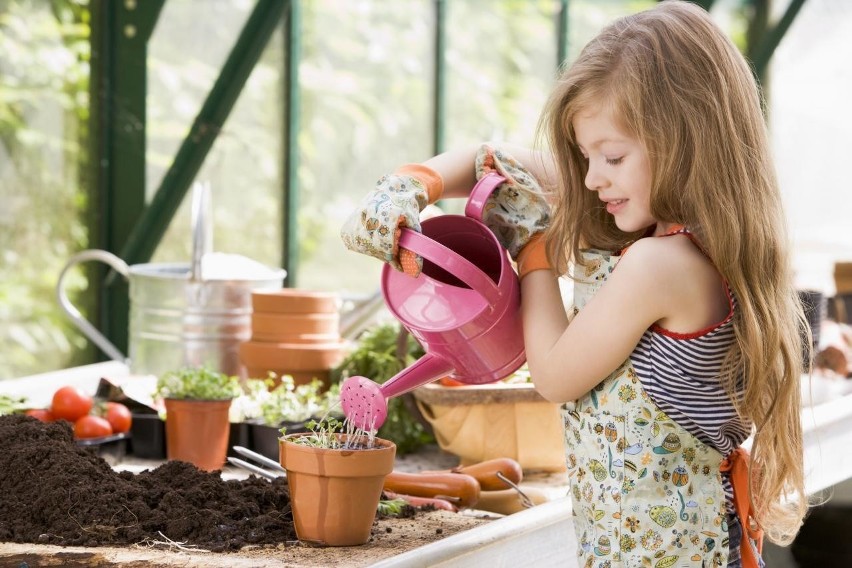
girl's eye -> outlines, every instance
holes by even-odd
[[[607,158],[605,162],[609,165],[618,165],[622,162],[624,157],[622,155],[621,157],[615,158]]]

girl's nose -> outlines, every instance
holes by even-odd
[[[589,190],[596,191],[602,188],[605,183],[605,178],[601,175],[596,167],[592,165],[591,160],[588,165],[588,169],[585,178],[585,185]]]

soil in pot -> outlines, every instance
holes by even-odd
[[[7,542],[91,546],[124,545],[162,540],[164,536],[176,542],[185,542],[213,551],[236,550],[248,544],[277,544],[296,540],[286,482],[282,480],[271,482],[253,477],[242,481],[223,481],[217,473],[203,472],[189,463],[174,461],[143,473],[116,472],[94,452],[76,445],[68,422],[43,423],[22,415],[0,416],[0,529],[0,541]]]

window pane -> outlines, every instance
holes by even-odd
[[[55,285],[61,269],[73,253],[87,245],[88,235],[83,220],[87,206],[85,172],[85,144],[88,101],[88,31],[85,5],[57,5],[55,12],[47,2],[3,2],[0,6],[0,252],[0,379],[39,373],[81,363],[88,343],[61,312],[55,297]],[[73,273],[66,281],[68,293],[74,300],[87,284],[81,273]]]
[[[344,220],[381,176],[402,163],[423,160],[431,155],[431,131],[434,19],[432,2],[428,0],[342,2],[338,0],[303,2],[302,27],[300,166],[300,261],[299,286],[365,294],[378,290],[381,261],[345,250],[338,234]]]
[[[214,143],[196,179],[210,181],[212,191],[214,250],[247,256],[271,266],[280,266],[282,255],[281,189],[282,123],[281,99],[282,37],[279,29],[269,43]],[[169,0],[165,5],[149,46],[147,197],[150,201],[219,74],[253,6],[250,2],[221,1],[206,3],[203,17],[199,17],[198,2],[187,0]],[[188,262],[191,257],[191,189],[172,221],[152,261]]]

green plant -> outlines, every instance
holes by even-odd
[[[165,399],[227,400],[237,397],[242,393],[237,377],[214,371],[203,368],[185,368],[165,373],[158,378],[155,395]]]
[[[333,377],[338,381],[353,376],[364,376],[380,384],[385,382],[420,358],[424,353],[423,349],[415,339],[407,334],[401,336],[401,326],[393,321],[379,324],[366,330],[358,339],[357,347],[349,354],[333,372]],[[397,445],[397,452],[400,456],[414,451],[423,445],[434,442],[434,438],[412,414],[406,404],[406,395],[388,399],[388,417],[378,432],[379,437],[392,441]]]
[[[297,386],[290,375],[283,375],[280,379],[280,384],[274,386],[274,374],[270,373],[270,378],[264,379],[247,378],[243,383],[243,392],[233,401],[231,420],[235,422],[250,420],[258,420],[268,426],[278,426],[283,422],[295,423],[330,415],[337,417],[342,417],[339,401],[340,386],[336,383],[323,393],[323,383],[316,379],[309,383]]]
[[[400,498],[393,498],[395,499],[380,500],[377,509],[377,514],[380,518],[385,517],[399,517],[410,516],[412,507],[404,500]]]
[[[4,394],[0,394],[0,416],[22,412],[28,408],[25,397],[20,397]]]
[[[310,383],[294,387],[290,377],[286,377],[290,381],[284,381],[269,393],[270,396],[261,403],[261,416],[265,424],[276,426],[282,422],[300,422],[313,418],[334,415],[341,417],[342,413],[338,405],[340,389],[339,384],[332,385],[327,391],[322,392],[323,382],[315,380]]]
[[[305,424],[310,432],[296,437],[289,438],[290,441],[297,444],[318,448],[331,449],[340,449],[345,447],[345,439],[340,436],[343,430],[343,423],[335,418],[330,418],[322,420],[311,420]],[[282,436],[285,436],[287,428],[283,426],[280,430]]]

